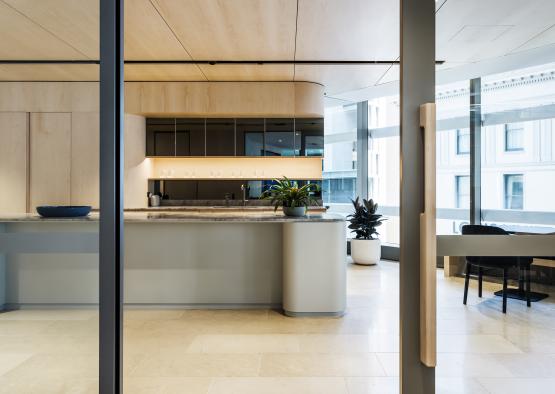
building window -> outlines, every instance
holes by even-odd
[[[468,209],[470,206],[470,176],[466,175],[455,176],[456,192],[456,208],[464,208]]]
[[[523,174],[505,174],[504,177],[504,208],[508,209],[523,210]]]
[[[458,155],[467,154],[471,153],[470,152],[470,133],[468,129],[465,129],[461,130],[457,130],[456,135],[456,151]]]
[[[524,151],[524,126],[520,123],[513,124],[505,124],[505,151]]]

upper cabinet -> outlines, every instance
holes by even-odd
[[[300,156],[324,156],[324,122],[322,118],[316,118],[314,119],[296,119],[295,124],[295,142],[300,151]]]
[[[206,119],[206,156],[235,156],[235,119]]]
[[[206,119],[193,119],[181,118],[176,120],[176,137],[175,141],[176,147],[176,156],[205,156],[206,152],[205,120]]]
[[[294,119],[266,119],[265,142],[265,156],[288,156],[286,157],[298,156],[300,152],[295,144],[294,125]]]
[[[264,156],[264,141],[265,119],[236,119],[236,156]]]
[[[273,118],[269,119],[257,118],[210,118],[206,119],[182,118],[151,118],[146,121],[146,157],[153,157],[159,156],[168,157],[210,156],[214,157],[245,156],[260,157],[264,156],[285,157],[306,156],[319,157],[323,156],[324,146],[324,118],[302,118],[298,119],[284,118]]]
[[[176,120],[172,118],[155,118],[146,120],[146,156],[175,156],[176,154],[175,148],[176,132]]]

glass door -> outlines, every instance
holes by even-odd
[[[555,175],[550,149],[552,142],[553,103],[552,86],[553,63],[551,57],[544,58],[542,54],[553,54],[552,42],[547,33],[554,10],[538,2],[516,4],[502,17],[493,3],[484,4],[438,2],[436,14],[436,55],[446,63],[437,67],[436,86],[438,109],[438,189],[444,195],[438,197],[438,252],[443,257],[443,272],[438,275],[438,390],[447,390],[456,383],[462,391],[474,393],[524,391],[547,393],[551,391],[551,376],[530,368],[523,360],[532,360],[539,365],[550,359],[553,351],[549,327],[554,318],[552,268],[553,244],[553,206],[549,191]],[[500,19],[512,22],[506,25]]]
[[[99,227],[99,134],[99,1],[62,1],[50,2],[8,1],[0,3],[0,20],[2,40],[0,47],[0,139],[0,231],[0,376],[3,393],[99,392],[99,264],[98,249]]]

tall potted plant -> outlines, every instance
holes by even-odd
[[[358,196],[356,200],[352,200],[355,212],[347,217],[350,222],[348,228],[357,236],[351,240],[351,256],[355,264],[369,265],[373,265],[377,264],[381,257],[381,242],[377,237],[379,234],[376,229],[385,219],[381,215],[376,213],[378,206],[372,199],[368,200],[363,199],[361,204]]]
[[[301,187],[298,186],[297,182],[289,180],[286,176],[282,179],[275,179],[273,185],[262,194],[262,198],[271,200],[271,204],[274,205],[274,213],[281,205],[285,215],[298,217],[306,214],[307,207],[311,204],[317,204],[317,200],[311,194],[320,190],[320,188],[317,184],[311,183],[306,184]]]

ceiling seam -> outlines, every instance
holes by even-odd
[[[293,60],[296,61],[297,45],[298,22],[299,12],[299,0],[297,0],[296,3],[296,15],[295,28],[294,47],[294,53]],[[297,80],[296,79],[296,64],[293,64],[293,81]]]
[[[537,34],[533,36],[517,47],[513,49],[508,52],[509,54],[514,52],[521,48],[530,42],[543,34],[551,29],[555,27],[555,24],[552,25],[541,31]]]
[[[160,7],[156,0],[149,0],[150,3],[171,32],[175,38],[179,43],[190,58],[192,60],[194,60],[192,56],[185,46],[176,33],[172,28],[169,23],[164,17],[158,7]],[[197,64],[196,66],[207,82],[209,80],[206,75],[203,71],[201,67]]]
[[[441,5],[437,8],[436,13],[436,15],[438,11],[445,5],[448,0],[444,0]]]
[[[87,55],[83,52],[68,42],[37,22],[27,15],[21,11],[11,5],[7,3],[3,0],[0,0],[2,3],[31,22],[32,23],[38,26],[46,32],[50,34],[50,35],[64,43],[83,56],[88,59],[93,59]]]
[[[394,64],[390,65],[384,73],[378,78],[374,84],[369,86],[376,86],[380,84],[380,82],[387,74],[391,69],[392,69],[393,65]],[[399,60],[401,58],[399,57],[395,60]]]

